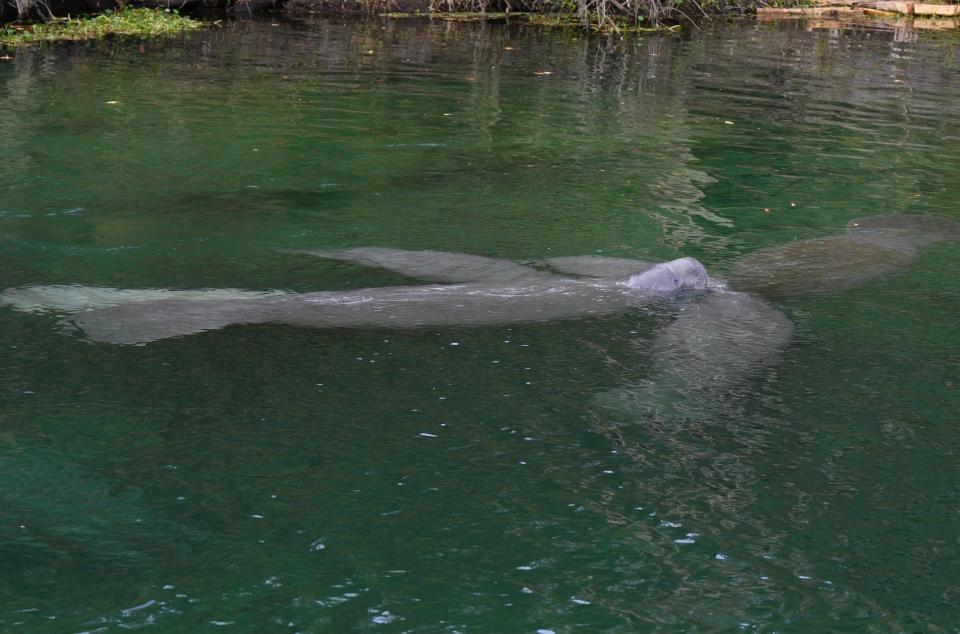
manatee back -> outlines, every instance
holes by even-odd
[[[564,256],[548,258],[542,261],[553,270],[561,274],[587,277],[619,279],[628,276],[641,273],[654,267],[657,263],[626,258],[599,256],[592,255],[588,256]]]
[[[729,286],[737,291],[751,292],[770,298],[783,298],[846,289],[895,271],[907,268],[916,256],[916,251],[911,245],[904,243],[893,249],[890,244],[859,240],[847,235],[841,235],[800,241],[757,251],[740,258],[734,262],[728,277]]]

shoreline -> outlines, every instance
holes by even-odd
[[[914,3],[907,4],[911,13],[898,11],[900,2],[874,2],[878,7],[865,8],[852,0],[818,0],[812,5],[805,0],[785,2],[784,6],[774,7],[741,4],[721,10],[717,0],[710,0],[710,12],[694,0],[676,0],[671,17],[664,17],[654,22],[640,16],[629,17],[621,13],[581,13],[568,0],[565,11],[550,10],[555,5],[539,4],[541,10],[456,11],[457,5],[447,4],[448,10],[438,10],[431,0],[376,0],[217,0],[220,4],[214,7],[191,0],[180,3],[184,11],[167,7],[176,0],[152,0],[146,5],[135,7],[124,5],[122,0],[62,0],[43,5],[51,14],[20,21],[9,19],[10,7],[0,3],[0,19],[5,6],[8,18],[0,21],[0,49],[49,42],[94,40],[109,37],[156,37],[192,31],[218,24],[219,20],[210,20],[211,15],[221,17],[232,15],[279,14],[295,19],[306,16],[366,17],[397,20],[422,19],[455,22],[509,22],[621,35],[628,33],[673,33],[706,20],[751,16],[759,22],[808,20],[814,29],[816,21],[824,22],[824,28],[848,28],[882,26],[943,30],[960,29],[960,20],[950,12],[950,17],[929,15],[930,9],[913,13]],[[63,10],[77,6],[100,7],[86,14],[63,14]],[[682,8],[692,1],[700,12],[699,20],[692,19]],[[916,5],[920,7],[954,7],[960,15],[960,5]],[[496,0],[511,9],[510,0]],[[604,0],[622,7],[620,0]],[[533,3],[545,0],[526,0]]]
[[[56,17],[43,21],[0,24],[0,47],[15,47],[49,42],[97,40],[107,37],[138,37],[143,38],[169,35],[201,29],[206,25],[200,20],[180,15],[177,10],[141,8],[124,8],[117,10],[109,10],[91,16],[77,17]]]
[[[424,18],[457,21],[483,21],[518,20],[546,26],[569,27],[605,32],[668,32],[710,17],[754,13],[758,0],[692,0],[445,0],[442,4],[434,0],[211,0],[181,0],[148,0],[129,5],[123,0],[20,0],[14,8],[10,3],[0,2],[0,44],[4,43],[2,33],[9,30],[25,31],[40,26],[70,19],[76,27],[101,15],[116,15],[132,11],[149,10],[182,16],[188,19],[194,14],[246,15],[277,12],[289,15],[369,16],[395,19]],[[52,36],[48,39],[81,39],[76,37],[56,38]]]

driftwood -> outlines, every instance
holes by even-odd
[[[960,17],[960,4],[937,4],[913,2],[905,0],[876,0],[872,1],[852,0],[816,0],[819,6],[799,8],[758,8],[757,13],[760,18],[773,18],[799,16],[804,17],[842,17],[875,15],[882,16],[896,15],[915,16]]]
[[[866,24],[875,27],[893,30],[905,28],[912,30],[951,30],[960,28],[960,19],[952,18],[941,18],[935,19],[925,18],[907,19],[899,15],[896,19],[871,18],[869,22],[839,19],[821,18],[808,19],[805,25],[807,30],[830,30],[845,29]]]

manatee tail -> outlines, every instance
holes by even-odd
[[[79,327],[92,341],[126,344],[136,344],[221,328],[234,323],[252,323],[266,320],[271,313],[270,300],[286,296],[283,291],[248,291],[235,289],[181,290],[159,289],[124,289],[82,286],[28,286],[4,290],[0,295],[0,305],[30,313],[52,312],[67,313],[73,316],[66,320],[67,325]]]
[[[195,299],[183,298],[130,302],[97,309],[81,311],[68,322],[82,330],[91,341],[116,344],[137,345],[163,339],[219,329],[234,324],[261,323],[272,319],[276,312],[276,303],[271,297],[252,299]]]
[[[33,313],[52,312],[75,313],[85,310],[102,308],[136,302],[175,299],[198,300],[208,300],[253,299],[282,296],[286,294],[282,291],[251,291],[236,289],[180,290],[162,289],[126,289],[73,285],[34,285],[7,289],[0,293],[0,306],[7,306],[21,312]]]

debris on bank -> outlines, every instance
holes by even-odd
[[[910,17],[919,16],[927,18],[960,18],[960,4],[946,4],[914,2],[905,0],[876,0],[872,1],[854,0],[822,0],[814,6],[785,8],[762,7],[757,9],[757,15],[762,19],[775,19],[797,17],[825,18],[868,17]]]
[[[914,38],[916,32],[924,30],[960,30],[960,4],[943,4],[912,2],[901,0],[862,1],[858,0],[820,0],[816,6],[789,8],[757,8],[758,20],[765,21],[792,19],[802,19],[807,30],[865,28],[895,31],[902,38]]]

